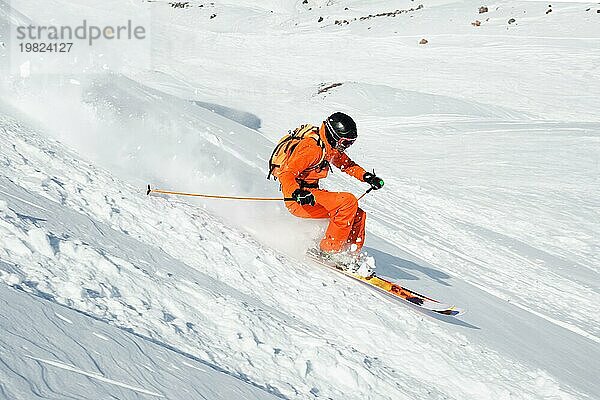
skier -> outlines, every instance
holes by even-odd
[[[295,200],[286,202],[287,209],[294,215],[303,218],[329,218],[329,225],[319,247],[321,256],[348,264],[348,259],[358,260],[364,242],[366,213],[358,206],[357,198],[350,192],[331,192],[319,188],[319,180],[327,176],[331,165],[356,178],[371,185],[371,189],[378,190],[384,185],[384,181],[373,173],[368,172],[349,158],[345,151],[357,138],[357,127],[352,118],[344,113],[336,112],[327,118],[319,128],[311,125],[303,125],[282,139],[271,156],[270,173],[279,179],[284,196]],[[372,274],[369,266],[364,264],[350,263],[364,275]]]

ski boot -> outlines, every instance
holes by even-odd
[[[375,263],[374,258],[369,256],[365,253],[359,253],[346,250],[347,251],[335,252],[327,252],[323,251],[318,248],[312,248],[307,251],[307,253],[312,256],[318,258],[331,265],[348,272],[354,273],[366,278],[370,277],[374,275]]]

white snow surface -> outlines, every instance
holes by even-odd
[[[472,399],[592,399],[600,397],[600,278],[600,19],[598,3],[574,2],[551,3],[515,0],[488,4],[488,13],[478,14],[479,2],[434,1],[239,1],[189,2],[190,7],[172,8],[167,1],[46,1],[47,7],[26,0],[0,4],[0,21],[7,25],[64,14],[88,16],[152,11],[152,66],[138,64],[125,54],[123,71],[1,77],[0,118],[0,398],[101,398]],[[354,115],[361,134],[349,155],[385,179],[385,187],[360,201],[368,216],[366,250],[376,259],[378,272],[415,290],[468,310],[461,318],[434,316],[387,298],[305,260],[301,255],[322,233],[324,222],[294,219],[280,203],[231,202],[145,195],[147,182],[169,189],[217,194],[278,196],[277,184],[266,180],[266,160],[276,139],[300,123],[316,123],[336,109]],[[335,171],[325,186],[360,194],[367,188]],[[406,9],[395,16],[361,17]]]

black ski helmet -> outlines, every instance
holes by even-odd
[[[340,112],[336,112],[331,115],[324,121],[326,138],[331,146],[336,149],[343,152],[351,145],[353,144],[357,137],[357,129],[356,124],[350,116]]]

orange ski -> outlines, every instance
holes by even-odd
[[[369,277],[364,277],[335,264],[326,261],[308,251],[307,255],[310,259],[323,266],[336,271],[350,278],[360,282],[379,292],[396,299],[402,300],[420,308],[439,314],[452,316],[456,316],[462,314],[462,310],[452,305],[445,304],[415,292],[395,283],[391,282],[384,278],[373,275]]]

